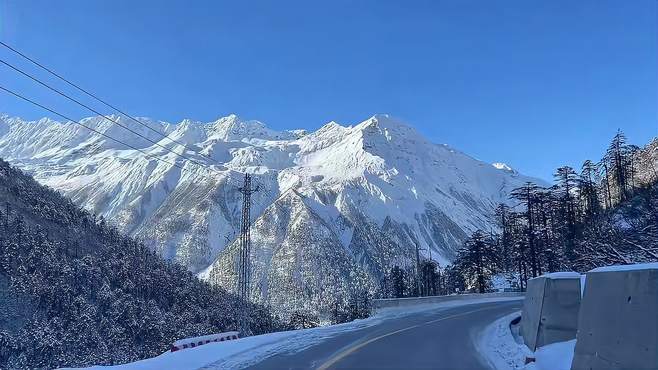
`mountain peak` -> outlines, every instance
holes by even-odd
[[[345,129],[346,127],[342,125],[341,125],[335,121],[332,120],[324,125],[319,129],[316,131],[330,131],[338,129]]]
[[[402,133],[407,133],[415,135],[420,136],[414,127],[402,121],[387,114],[377,114],[364,121],[359,124],[355,127],[362,130],[369,129],[376,129],[383,130],[387,131],[391,133],[395,132]]]
[[[505,163],[499,162],[491,163],[493,164],[491,165],[497,169],[515,173],[516,171],[511,167]]]

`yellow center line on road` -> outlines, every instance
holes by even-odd
[[[493,309],[498,307],[486,307],[488,308],[483,308],[444,317],[411,326],[381,335],[347,349],[334,356],[317,368],[317,370],[326,370],[344,358],[369,344],[389,336],[393,335],[424,325],[442,321],[462,316],[481,311]]]

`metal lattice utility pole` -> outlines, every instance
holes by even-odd
[[[237,291],[240,297],[245,301],[249,300],[251,271],[250,260],[251,248],[250,241],[250,218],[251,194],[258,191],[258,187],[252,189],[251,174],[245,174],[244,183],[239,189],[243,196],[242,209],[241,229],[240,234],[240,246],[238,266],[238,277],[237,281],[238,287]]]
[[[250,330],[248,322],[249,312],[249,303],[251,272],[251,264],[250,257],[251,253],[250,236],[250,217],[251,197],[252,193],[258,191],[258,187],[252,189],[251,175],[245,174],[243,186],[238,189],[243,195],[241,226],[240,235],[240,247],[237,264],[238,266],[237,291],[241,299],[242,310],[240,321],[240,329],[243,335],[250,335]]]

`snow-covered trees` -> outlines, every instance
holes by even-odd
[[[183,267],[165,261],[144,246],[124,236],[50,189],[41,186],[29,177],[0,160],[0,307],[0,368],[46,368],[121,363],[161,354],[176,339],[232,330],[238,327],[237,309],[240,305],[239,299],[223,290],[200,281]],[[253,333],[269,332],[282,327],[265,307],[251,305],[250,327]]]
[[[618,132],[614,137],[603,159],[597,164],[588,160],[583,163],[580,175],[568,166],[560,167],[555,174],[555,186],[543,188],[531,183],[527,183],[511,192],[511,197],[519,202],[519,206],[514,209],[502,204],[495,211],[500,233],[484,240],[482,232],[477,232],[467,240],[451,269],[459,272],[464,278],[467,286],[478,291],[486,290],[488,280],[496,269],[517,275],[522,289],[528,279],[549,272],[560,270],[585,271],[597,266],[652,261],[658,261],[658,176],[656,170],[658,162],[658,139],[652,142],[642,149],[627,144],[623,133]],[[489,255],[502,257],[489,261],[483,259]]]
[[[476,231],[464,242],[464,246],[460,249],[454,262],[455,267],[463,274],[467,277],[467,282],[469,286],[474,287],[477,292],[483,293],[489,290],[490,277],[497,271],[499,264],[499,256],[495,242],[481,231]]]

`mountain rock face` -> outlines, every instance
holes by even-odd
[[[174,124],[140,118],[144,124],[167,135],[168,139],[123,117],[110,117],[187,158],[179,158],[160,147],[130,133],[103,117],[86,118],[83,123],[140,150],[135,150],[71,123],[61,123],[47,119],[31,122],[5,116],[0,117],[0,156],[35,176],[37,180],[64,193],[76,203],[114,223],[119,228],[141,239],[164,257],[178,261],[199,275],[227,286],[234,285],[236,238],[240,227],[241,195],[238,189],[245,173],[251,173],[260,190],[252,196],[253,289],[263,301],[284,305],[291,300],[278,290],[288,287],[323,301],[321,294],[331,293],[328,287],[349,291],[355,281],[375,282],[394,265],[406,265],[415,259],[415,244],[442,263],[450,262],[462,240],[475,229],[491,229],[494,206],[506,201],[510,191],[527,181],[542,182],[522,175],[506,165],[484,163],[449,147],[430,143],[413,128],[385,115],[377,115],[351,127],[331,122],[312,133],[301,130],[276,132],[255,121],[244,121],[233,115],[206,124],[187,120]],[[143,154],[163,158],[173,164],[160,162]]]

